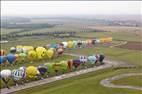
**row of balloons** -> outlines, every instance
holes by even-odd
[[[25,46],[23,46],[19,45],[15,47],[11,47],[10,49],[10,53],[6,55],[5,56],[5,52],[4,50],[0,50],[0,64],[7,64],[7,62],[10,64],[12,64],[16,62],[24,62],[26,60],[32,61],[37,60],[42,60],[47,58],[51,59],[51,58],[55,57],[55,55],[59,56],[63,54],[64,50],[65,49],[69,48],[86,47],[92,45],[96,43],[102,43],[111,42],[112,40],[112,38],[110,37],[106,37],[108,38],[93,39],[82,41],[80,40],[76,41],[72,41],[57,43],[48,44],[42,47]]]
[[[77,69],[78,67],[82,65],[83,67],[87,67],[89,64],[94,66],[97,63],[103,64],[103,61],[105,57],[104,55],[101,55],[97,54],[99,55],[83,56],[78,56],[80,57],[76,59],[72,59],[65,61],[61,61],[57,63],[45,63],[41,65],[37,66],[39,67],[31,66],[25,67],[23,66],[17,69],[10,70],[8,69],[1,70],[0,74],[0,78],[2,79],[5,84],[7,88],[9,88],[8,83],[11,78],[16,86],[17,86],[22,79],[22,83],[24,83],[24,80],[27,79],[31,79],[38,78],[43,79],[44,76],[48,77],[47,76],[47,75],[55,73],[57,74],[59,72],[65,73],[67,71],[72,71],[73,69]]]

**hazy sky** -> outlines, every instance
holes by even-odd
[[[18,1],[1,1],[1,14],[2,16],[6,16],[13,15],[11,16],[20,15],[41,15],[39,16],[46,15],[86,15],[103,14],[118,14],[142,14],[142,1]]]

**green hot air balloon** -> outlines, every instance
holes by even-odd
[[[47,68],[48,73],[53,73],[54,72],[53,68],[53,64],[55,63],[46,63],[44,64]]]

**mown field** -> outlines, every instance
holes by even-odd
[[[32,88],[27,89],[16,92],[14,94],[39,94],[73,94],[106,94],[106,92],[110,94],[141,94],[141,91],[135,90],[125,89],[121,89],[109,88],[101,86],[100,83],[101,80],[106,78],[112,76],[123,73],[132,72],[139,72],[141,71],[142,63],[141,65],[142,59],[142,52],[140,51],[124,49],[115,47],[112,48],[108,46],[97,45],[99,46],[95,46],[92,48],[85,48],[69,50],[68,50],[64,52],[72,53],[88,55],[100,53],[104,54],[107,57],[105,58],[110,58],[114,60],[118,60],[123,61],[136,65],[136,68],[128,69],[117,69],[117,70],[112,68],[99,71],[90,73],[83,75],[59,81],[54,82],[49,84],[44,84],[46,85],[39,86]],[[77,36],[83,37],[81,38],[84,39],[91,37],[97,37],[97,38],[101,37],[105,37],[109,36],[113,37],[113,44],[117,44],[121,41],[135,41],[140,42],[141,36],[137,36],[136,34],[124,32],[92,32],[86,33],[88,32],[85,32],[81,33],[77,33],[76,37]],[[68,40],[72,40],[77,39],[79,38],[75,38],[53,39],[49,39],[45,37],[43,38],[37,39],[39,38],[26,38],[28,37],[20,39],[4,44],[2,44],[2,48],[6,49],[8,51],[9,48],[20,44],[25,45],[30,45],[34,46],[45,45],[48,43],[57,42]],[[63,60],[71,57],[65,56],[65,58],[62,57],[58,60]],[[139,80],[131,80],[132,83],[139,83]],[[25,63],[29,65],[31,64],[29,63]],[[126,78],[124,81],[127,79],[129,79],[130,78]]]
[[[109,94],[141,94],[141,91],[135,90],[125,89],[121,89],[109,88],[101,86],[100,83],[101,80],[107,77],[113,76],[117,74],[132,72],[136,71],[137,70],[124,69],[114,70],[110,68],[110,69],[101,70],[101,71],[94,72],[79,76],[71,78],[66,79],[64,80],[58,81],[48,84],[27,89],[23,90],[13,93],[14,94],[27,94],[25,93],[32,94],[106,94],[106,91]]]
[[[138,75],[140,76],[135,76],[125,77],[111,82],[114,84],[119,85],[124,85],[137,86],[142,86],[142,80],[141,82],[142,76],[142,75]],[[133,80],[134,80],[134,81],[133,82]]]

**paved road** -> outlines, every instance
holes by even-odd
[[[106,59],[104,60],[105,64],[100,66],[96,66],[91,68],[84,69],[77,71],[68,73],[58,76],[48,78],[41,80],[36,81],[28,83],[25,83],[25,85],[21,85],[17,87],[18,86],[13,86],[9,89],[6,88],[2,89],[1,90],[1,94],[6,94],[17,91],[19,90],[28,88],[36,86],[41,85],[48,83],[49,83],[59,80],[72,77],[87,73],[103,69],[107,68],[120,66],[123,67],[121,66],[125,67],[123,66],[130,67],[134,67],[133,65],[125,63],[125,62],[110,60],[111,59]],[[77,56],[81,56],[80,55],[67,53],[65,53],[63,54],[79,57]]]
[[[129,76],[142,75],[142,73],[129,73],[127,74],[121,74],[113,77],[107,78],[101,81],[100,84],[106,87],[117,88],[126,88],[131,89],[142,90],[142,87],[133,86],[125,85],[116,85],[112,83],[111,82],[118,79]]]
[[[100,66],[95,67],[97,66],[91,68],[83,69],[78,71],[67,73],[62,75],[49,78],[48,78],[41,80],[36,81],[28,83],[24,84],[26,85],[21,85],[17,87],[18,86],[13,86],[9,89],[6,88],[2,89],[1,90],[1,94],[5,94],[17,91],[19,90],[28,88],[36,86],[41,85],[48,83],[50,83],[58,80],[62,80],[63,79],[72,77],[77,76],[83,74],[89,73],[90,72],[99,70],[111,67],[113,66],[110,64],[105,64]]]

